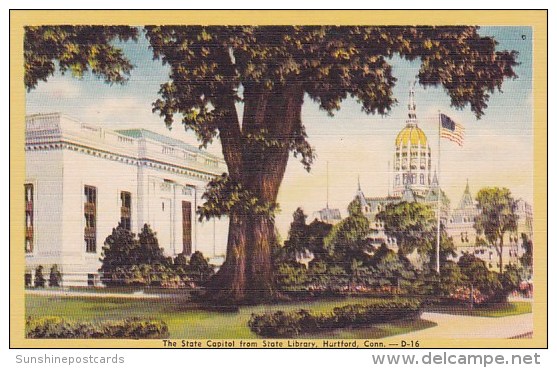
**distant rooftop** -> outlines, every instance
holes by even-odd
[[[326,207],[314,213],[314,216],[319,216],[321,221],[340,220],[342,219],[340,210],[338,209],[333,209]]]

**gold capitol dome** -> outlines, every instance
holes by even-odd
[[[399,132],[396,138],[395,142],[396,146],[408,146],[406,145],[416,146],[420,145],[423,147],[427,147],[427,138],[424,132],[418,126],[414,125],[407,125]]]

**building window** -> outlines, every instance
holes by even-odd
[[[32,275],[29,271],[28,273],[25,273],[24,279],[25,287],[31,287],[32,285]]]
[[[25,253],[33,253],[34,237],[34,231],[33,227],[34,223],[34,189],[33,184],[24,184],[25,194]]]
[[[121,213],[120,224],[122,228],[131,231],[131,192],[122,191],[120,194],[121,204]]]
[[[398,185],[396,186],[400,185],[400,175],[396,175],[395,178],[395,185]]]
[[[96,187],[90,186],[84,186],[84,193],[85,197],[84,210],[85,223],[84,234],[84,238],[86,250],[87,253],[96,253],[96,207],[97,191]]]
[[[421,185],[425,184],[425,178],[424,174],[420,174],[420,184],[423,184]]]
[[[190,255],[192,252],[192,227],[191,214],[192,216],[191,209],[191,202],[187,201],[182,201],[182,213],[183,247],[183,253],[186,255]]]

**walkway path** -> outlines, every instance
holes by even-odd
[[[533,317],[532,313],[505,317],[481,317],[457,315],[435,313],[431,312],[422,313],[422,319],[435,322],[437,326],[401,335],[396,337],[418,339],[416,338],[429,339],[463,339],[486,338],[509,338],[529,333],[533,331]]]

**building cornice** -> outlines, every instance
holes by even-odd
[[[57,113],[29,115],[26,119],[26,151],[39,151],[68,150],[100,158],[135,166],[151,167],[160,170],[203,180],[210,180],[223,172],[227,171],[224,160],[208,153],[173,145],[146,137],[132,137],[94,125],[80,122],[72,118]]]
[[[24,147],[26,151],[42,151],[67,150],[111,161],[119,162],[127,165],[148,167],[180,175],[184,175],[193,178],[208,181],[221,174],[216,171],[204,171],[195,169],[185,166],[152,159],[147,157],[143,158],[138,158],[131,156],[116,153],[92,147],[71,142],[59,141],[45,144],[28,144]]]

